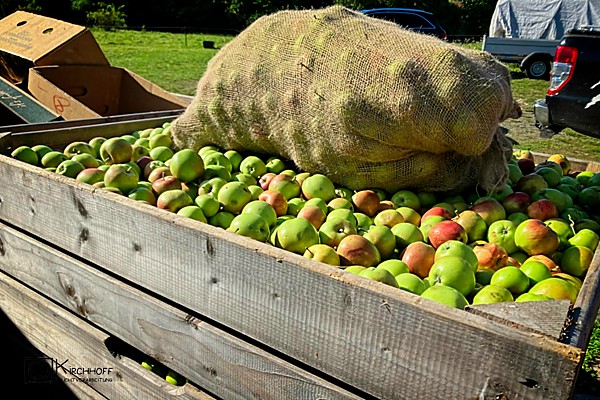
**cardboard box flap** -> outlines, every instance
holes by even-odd
[[[22,11],[18,11],[0,20],[0,64],[2,64],[3,75],[15,83],[27,77],[27,71],[30,66],[79,64],[92,65],[109,65],[108,61],[92,34],[87,28],[62,21]],[[23,60],[29,61],[25,70]]]

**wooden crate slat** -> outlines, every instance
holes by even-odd
[[[600,250],[597,249],[595,253],[585,278],[581,289],[573,307],[573,321],[566,333],[564,342],[580,348],[586,349],[594,326],[594,322],[598,315],[598,311],[600,307],[600,290],[597,289],[600,284]]]
[[[339,270],[264,244],[118,196],[30,166],[0,155],[0,188],[19,188],[0,192],[0,218],[24,229],[180,304],[369,393],[380,398],[493,398],[497,396],[557,399],[569,396],[583,353],[581,349],[555,342],[544,336],[508,327]]]
[[[357,399],[361,398],[247,343],[188,314],[152,297],[5,225],[0,224],[0,240],[5,251],[0,260],[0,269],[34,288],[119,338],[170,367],[197,384],[224,399],[240,399],[258,397],[262,399],[300,398]]]
[[[565,327],[569,312],[571,309],[571,304],[569,300],[552,300],[554,301],[534,302],[507,302],[475,305],[467,306],[466,311],[491,319],[503,324],[515,326],[524,329],[543,334],[558,340]]]
[[[158,376],[126,358],[113,357],[104,344],[109,336],[90,325],[86,322],[16,281],[4,273],[0,273],[0,308],[18,328],[22,331],[29,341],[43,353],[55,360],[67,369],[67,373],[60,375],[65,378],[74,377],[69,368],[113,368],[111,372],[102,375],[86,374],[74,374],[79,377],[88,378],[110,377],[114,381],[85,381],[88,385],[107,397],[113,399],[172,399],[176,397],[183,400],[208,400],[214,398],[188,384],[179,387],[171,385]]]

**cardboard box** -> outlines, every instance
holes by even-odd
[[[28,89],[40,102],[46,105],[57,114],[68,120],[156,111],[184,109],[187,103],[173,94],[167,92],[151,82],[126,69],[107,66],[57,66],[37,67],[30,69]]]
[[[42,104],[54,113],[66,119],[83,119],[144,112],[184,109],[189,103],[167,92],[151,82],[123,68],[112,67],[91,33],[87,28],[62,21],[22,11],[18,11],[0,20],[0,75],[16,85],[24,87]]]
[[[38,102],[27,93],[0,76],[0,125],[30,123],[40,123],[53,121],[61,119],[60,117]]]

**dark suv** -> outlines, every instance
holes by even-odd
[[[395,23],[405,28],[421,33],[430,34],[446,41],[447,37],[446,31],[439,25],[432,13],[420,9],[400,8],[377,8],[373,9],[360,10],[361,13],[374,17],[387,20]]]
[[[549,137],[565,128],[570,128],[585,135],[600,138],[600,27],[588,27],[588,28],[570,31],[565,34],[556,50],[550,77],[550,84],[545,99],[536,100],[534,111],[537,126],[541,129],[541,136]]]

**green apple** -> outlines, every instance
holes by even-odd
[[[352,265],[354,266],[349,266],[344,269],[344,271],[346,271],[356,275],[360,275],[360,273],[367,269],[366,267],[358,265]]]
[[[418,212],[413,209],[409,207],[403,206],[400,207],[396,209],[396,211],[401,214],[404,219],[404,222],[408,222],[416,226],[420,226],[421,216]]]
[[[548,167],[543,167],[536,170],[535,173],[541,176],[547,183],[549,188],[556,187],[560,182],[562,175],[562,170],[561,173],[557,172],[554,168]]]
[[[261,215],[253,213],[243,213],[235,216],[226,230],[243,236],[249,237],[262,242],[266,242],[269,237],[270,233],[269,227],[266,221]]]
[[[554,231],[558,235],[560,243],[558,249],[559,250],[563,250],[569,246],[569,239],[574,236],[575,233],[572,227],[565,221],[559,218],[551,218],[544,221],[544,223]]]
[[[231,174],[233,170],[233,167],[230,160],[223,153],[216,151],[207,154],[200,158],[203,160],[203,165],[205,168],[212,165],[225,167],[224,168]]]
[[[491,284],[480,289],[473,297],[472,304],[474,305],[483,304],[487,304],[505,302],[512,302],[514,298],[511,292],[506,288],[502,286],[498,286]]]
[[[478,268],[478,260],[476,255],[472,248],[468,245],[458,240],[448,240],[438,247],[435,251],[434,262],[444,257],[451,256],[456,256],[462,258],[468,262],[474,272],[476,272]]]
[[[329,212],[337,209],[348,209],[354,211],[354,207],[352,201],[348,199],[340,197],[338,197],[331,200],[327,203],[327,207]]]
[[[343,198],[349,201],[351,201],[352,196],[355,192],[350,189],[345,187],[339,187],[335,189],[335,193],[336,197]]]
[[[129,162],[133,154],[133,149],[130,142],[120,137],[113,137],[115,138],[110,138],[103,142],[101,146],[99,155],[101,160],[106,164],[116,164]]]
[[[231,173],[227,169],[225,166],[219,165],[208,165],[204,167],[204,171],[202,177],[205,181],[214,177],[219,177],[227,181],[231,181],[232,179]],[[252,182],[248,182],[244,181],[248,186],[252,185]],[[240,180],[239,178],[235,180]]]
[[[244,183],[249,186],[258,184],[259,182],[256,178],[251,175],[247,173],[240,172],[236,172],[231,175],[231,180],[239,181]]]
[[[86,183],[92,185],[97,182],[103,181],[104,179],[105,172],[98,168],[86,168],[77,175],[75,179],[80,182]]]
[[[276,157],[270,157],[266,162],[266,164],[267,172],[271,172],[277,174],[281,172],[286,169],[285,163],[280,158]]]
[[[423,280],[416,275],[409,273],[403,273],[395,276],[396,282],[399,288],[417,295],[421,295],[426,289],[426,286]]]
[[[352,209],[340,208],[342,209],[337,209],[329,211],[329,212],[326,216],[326,220],[339,219],[339,218],[347,220],[349,222],[356,228],[358,227],[358,223],[356,218]]]
[[[38,160],[40,163],[44,155],[53,150],[52,148],[46,145],[40,144],[34,146],[30,148],[36,153],[38,157]]]
[[[515,243],[519,249],[530,255],[536,255],[541,254],[546,255],[550,255],[556,251],[560,244],[560,240],[557,234],[541,220],[535,219],[528,219],[517,226],[517,228],[514,235]]]
[[[219,177],[215,177],[208,180],[203,181],[199,184],[198,189],[198,195],[204,194],[208,194],[213,197],[217,198],[220,191],[228,182]]]
[[[138,186],[134,189],[128,192],[127,197],[137,201],[141,201],[154,206],[156,205],[156,196],[152,190],[145,187]]]
[[[294,197],[296,198],[293,198],[288,201],[288,205],[287,214],[294,216],[297,216],[299,211],[304,207],[307,202],[307,201],[299,197]],[[325,207],[324,213],[328,212],[327,211]]]
[[[463,294],[452,287],[444,285],[437,284],[427,288],[426,290],[422,292],[421,297],[455,308],[462,309],[469,305],[468,301]]]
[[[397,288],[398,286],[394,276],[388,271],[384,269],[371,268],[367,267],[367,268],[361,271],[358,275],[368,279],[383,283]]]
[[[555,300],[569,300],[574,303],[578,294],[578,290],[574,284],[566,280],[556,277],[552,277],[541,281],[531,288],[528,293],[547,296]]]
[[[540,261],[534,260],[523,262],[520,268],[521,272],[527,276],[529,280],[529,287],[532,287],[539,282],[545,279],[552,277],[552,273],[546,265]]]
[[[315,244],[319,243],[319,233],[308,220],[301,218],[295,218],[284,221],[277,229],[276,242],[278,247],[299,254],[304,254],[307,248]]]
[[[195,204],[202,209],[203,214],[208,218],[213,217],[219,210],[221,205],[214,197],[209,194],[199,194],[194,200]]]
[[[174,154],[173,150],[171,148],[164,146],[159,146],[152,148],[149,152],[149,156],[154,160],[165,162],[171,159]]]
[[[370,241],[376,246],[380,253],[381,259],[386,260],[392,257],[393,254],[396,247],[396,237],[388,227],[384,226],[371,226],[363,235],[366,239]]]
[[[345,236],[353,234],[357,234],[357,228],[347,220],[342,218],[333,218],[335,219],[326,220],[321,226],[318,231],[320,242],[335,248]]]
[[[230,225],[235,216],[234,214],[226,211],[219,211],[213,216],[208,218],[208,223],[213,226],[222,228],[227,229]]]
[[[595,232],[589,229],[585,228],[575,233],[572,237],[568,239],[569,246],[583,246],[593,251],[596,250],[600,241],[600,236]]]
[[[260,158],[256,156],[251,155],[246,157],[240,162],[239,171],[243,173],[246,173],[252,176],[256,179],[258,179],[267,172],[266,164]]]
[[[568,208],[573,207],[573,199],[567,194],[555,188],[550,187],[538,190],[531,195],[531,201],[533,202],[537,201],[541,199],[546,199],[551,201],[556,207],[559,214],[563,212]]]
[[[309,199],[303,204],[306,205],[314,205],[312,204],[319,206],[326,215],[329,211],[327,204],[323,199],[319,198],[311,198],[313,199]]]
[[[331,265],[338,266],[340,265],[340,258],[336,251],[331,247],[327,245],[323,244],[314,244],[306,249],[305,253],[302,255],[307,258],[308,258]]]
[[[86,168],[95,168],[99,167],[100,163],[101,162],[92,155],[88,153],[80,153],[82,154],[78,154],[71,157],[71,160],[76,161],[80,163]]]
[[[41,159],[41,163],[44,168],[56,168],[62,162],[69,158],[62,152],[52,150],[52,151],[46,153]]]
[[[194,204],[192,198],[184,191],[179,189],[175,189],[166,191],[160,194],[157,199],[157,208],[167,210],[176,214],[181,208],[192,205]]]
[[[300,185],[296,179],[296,177],[281,173],[271,179],[268,186],[268,190],[275,190],[281,192],[288,201],[292,198],[300,196],[301,190]]]
[[[418,241],[424,241],[423,233],[419,228],[412,224],[407,222],[403,222],[392,226],[391,231],[396,239],[396,247],[400,250],[404,249],[411,243]]]
[[[235,214],[239,214],[245,205],[252,200],[252,195],[246,184],[237,181],[233,181],[225,184],[218,192],[217,197],[218,201],[222,204],[223,210]]]
[[[37,165],[41,157],[38,157],[38,153],[30,147],[24,145],[18,147],[11,152],[11,156],[16,159],[23,162],[33,165]]]
[[[248,185],[248,188],[251,193],[252,197],[252,198],[250,199],[255,200],[259,199],[259,197],[264,191],[260,186],[256,185]]]
[[[495,272],[495,270],[487,268],[485,269],[480,269],[475,272],[476,283],[485,286],[490,284],[491,280],[492,277]]]
[[[594,251],[584,246],[571,246],[564,251],[560,259],[560,268],[562,272],[578,277],[583,277],[589,268],[594,256]]]
[[[441,258],[434,263],[429,273],[429,280],[437,285],[440,284],[452,287],[457,290],[462,294],[466,296],[474,290],[476,282],[475,274],[470,264],[463,258],[456,256],[447,256]]]
[[[135,142],[132,146],[132,156],[131,161],[136,161],[145,156],[149,156],[149,148],[136,143]]]
[[[89,144],[85,142],[80,141],[76,141],[71,143],[66,146],[63,152],[69,159],[76,155],[86,153],[96,157],[96,153],[93,147]]]
[[[504,219],[493,222],[489,227],[487,234],[487,241],[491,243],[495,243],[501,246],[508,254],[518,251],[518,249],[515,243],[515,234],[517,226],[514,222]]]
[[[172,385],[181,386],[186,383],[186,379],[174,371],[171,370],[170,369],[166,375],[165,380]]]
[[[513,266],[506,266],[506,267],[498,269],[493,275],[490,282],[491,285],[500,286],[508,289],[515,297],[525,292],[529,289],[530,283],[528,276],[517,267]]]
[[[539,301],[543,301],[554,300],[550,297],[542,294],[535,294],[527,292],[528,293],[524,293],[516,298],[514,302],[524,302]]]
[[[313,174],[304,180],[302,184],[301,190],[303,195],[307,200],[315,198],[320,198],[326,203],[337,197],[335,191],[335,187],[332,181],[326,176],[322,174]]]
[[[239,171],[239,167],[243,158],[243,157],[240,153],[235,150],[228,150],[224,153],[223,153],[225,157],[227,157],[230,162],[231,166],[232,167],[231,172],[237,172]]]
[[[488,229],[487,225],[485,221],[479,214],[474,211],[470,210],[465,210],[460,213],[454,220],[461,225],[465,229],[468,238],[468,242],[475,242],[473,241],[484,239],[486,235]]]
[[[416,211],[420,210],[422,205],[419,196],[415,193],[411,191],[407,190],[399,190],[392,195],[391,200],[397,207],[408,207]]]
[[[273,207],[268,203],[264,201],[260,200],[254,200],[248,202],[242,209],[241,213],[249,213],[258,215],[264,219],[268,226],[270,228],[274,227],[277,221],[277,215]]]
[[[207,219],[203,212],[201,208],[195,205],[191,205],[180,208],[177,212],[177,214],[180,215],[202,222],[207,223]]]
[[[380,263],[375,267],[378,269],[386,269],[395,277],[401,274],[406,274],[411,273],[407,265],[407,264],[398,259],[389,259]]]
[[[170,135],[163,133],[159,133],[157,134],[151,135],[149,138],[149,147],[151,150],[157,147],[166,147],[170,148],[172,145],[172,140],[170,136]]]
[[[395,225],[405,222],[405,218],[400,212],[395,209],[387,209],[381,211],[377,213],[373,219],[373,223],[378,226],[385,226],[391,229]]]
[[[201,178],[204,172],[204,164],[202,158],[194,151],[190,149],[183,149],[178,151],[172,156],[169,168],[173,176],[177,177],[181,182],[191,182],[200,178]]]
[[[517,226],[522,222],[530,218],[525,213],[521,212],[516,212],[509,214],[506,218],[511,221]]]
[[[79,162],[69,159],[67,159],[59,164],[56,168],[56,173],[60,175],[66,176],[71,178],[75,178],[79,173],[86,168]]]

